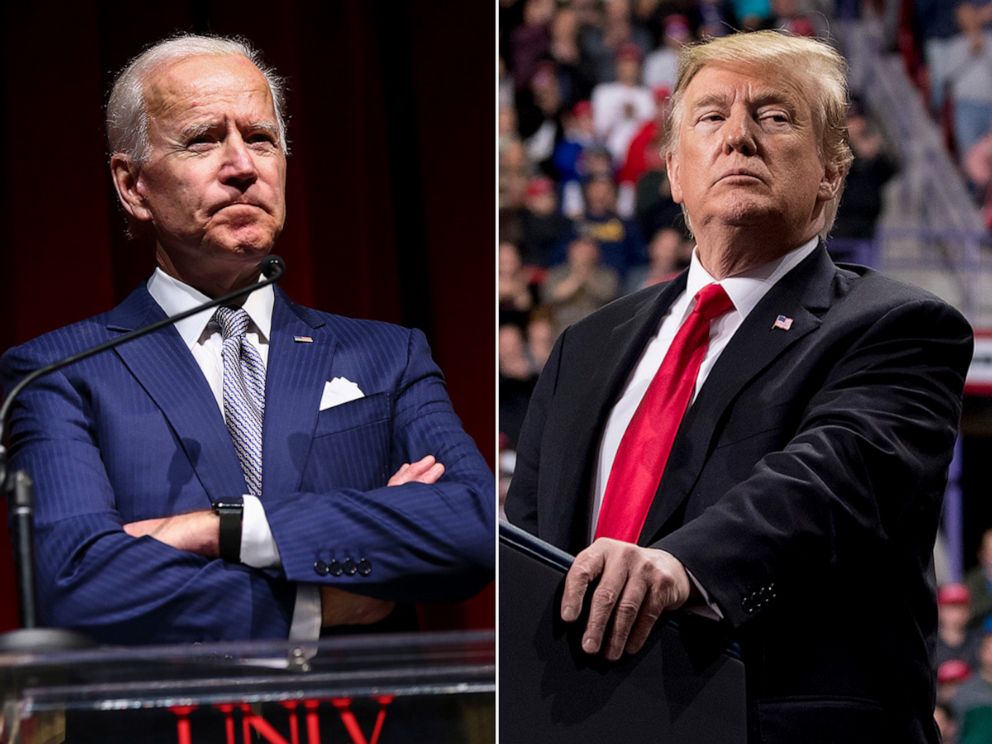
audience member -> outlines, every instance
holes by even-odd
[[[595,241],[584,237],[579,237],[571,242],[568,248],[567,262],[550,270],[543,285],[543,301],[553,311],[556,329],[560,331],[580,320],[616,297],[619,285],[618,273],[613,269],[601,264],[601,252]]]
[[[955,659],[944,662],[938,666],[936,696],[937,702],[948,704],[953,700],[959,686],[971,676],[971,667],[966,663],[960,660]]]
[[[584,11],[584,19],[580,33],[580,43],[583,53],[594,65],[596,80],[607,81],[617,79],[618,73],[615,65],[618,52],[624,46],[632,46],[638,50],[641,59],[653,46],[653,41],[649,32],[631,23],[630,0],[612,0],[606,4],[592,3],[592,5],[602,8],[598,12],[591,9]]]
[[[580,23],[578,14],[575,9],[566,6],[558,9],[550,27],[551,36],[550,53],[557,65],[562,97],[568,107],[579,101],[588,99],[596,82],[595,71],[588,60],[582,55],[579,40]]]
[[[953,118],[955,142],[958,154],[962,157],[992,128],[992,33],[983,29],[981,16],[977,8],[970,3],[963,3],[957,7],[956,14],[960,32],[947,44],[945,66],[947,83],[953,99]]]
[[[988,744],[992,739],[992,633],[986,632],[981,639],[978,654],[979,665],[977,671],[959,685],[951,701],[951,705],[960,724],[959,733],[960,744]]]
[[[550,355],[557,336],[553,315],[550,309],[540,305],[531,315],[527,328],[527,338],[528,352],[534,368],[535,373],[539,374],[542,370]]]
[[[580,215],[584,209],[581,191],[581,183],[584,176],[585,151],[596,143],[594,131],[591,102],[582,99],[574,105],[571,110],[563,115],[563,137],[556,143],[551,164],[562,190],[561,205],[563,214],[572,217]]]
[[[936,663],[938,667],[943,663],[952,660],[963,661],[972,668],[977,667],[978,636],[969,630],[970,612],[970,593],[964,584],[946,584],[938,589],[937,597],[938,607],[938,631],[936,653]]]
[[[537,376],[528,354],[523,332],[519,326],[512,324],[504,324],[499,327],[498,338],[498,354],[499,376],[498,382],[500,431],[507,438],[510,449],[515,446],[527,407]]]
[[[942,738],[942,744],[956,744],[958,740],[957,737],[957,722],[953,710],[949,704],[938,702],[935,707],[935,719]]]
[[[640,83],[642,52],[635,44],[624,44],[616,52],[616,79],[610,82],[602,82],[595,86],[592,95],[592,105],[595,131],[598,138],[605,143],[615,161],[620,162],[625,157],[630,141],[642,123],[651,119],[654,114],[654,101],[650,89]]]
[[[549,26],[555,12],[555,0],[525,0],[523,7],[523,22],[509,33],[510,66],[517,91],[523,90],[528,86],[540,60],[548,54],[551,40]]]
[[[558,202],[553,181],[545,177],[537,177],[530,181],[526,190],[525,211],[522,216],[522,229],[523,233],[520,253],[523,263],[527,265],[545,267],[550,264],[558,247],[570,235],[570,221],[558,210]]]
[[[688,266],[691,258],[691,245],[679,230],[671,227],[667,227],[656,231],[648,247],[649,263],[645,266],[634,269],[628,275],[624,288],[627,293],[648,287],[672,279]]]
[[[976,628],[981,627],[992,613],[992,529],[988,529],[983,534],[978,554],[978,564],[966,574],[965,583],[970,593],[971,605],[971,627]]]
[[[871,265],[875,264],[874,238],[877,222],[883,209],[883,187],[898,170],[894,160],[885,153],[881,136],[875,131],[858,101],[851,103],[847,119],[849,143],[855,155],[847,180],[844,192],[830,238],[829,247],[835,258]]]
[[[499,323],[501,327],[505,325],[513,325],[522,330],[526,323],[530,312],[536,304],[536,291],[530,281],[530,273],[523,265],[517,245],[502,239],[499,245],[498,268]]]
[[[585,213],[573,222],[575,235],[592,239],[599,245],[604,265],[614,268],[622,281],[628,272],[633,267],[644,263],[646,259],[643,237],[636,223],[620,216],[616,208],[616,187],[609,175],[597,174],[589,177],[584,187]]]
[[[643,83],[651,88],[664,87],[670,90],[674,89],[678,71],[678,61],[680,52],[683,46],[692,40],[692,33],[687,17],[676,13],[665,18],[663,24],[662,45],[646,57],[643,72]]]

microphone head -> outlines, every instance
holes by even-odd
[[[285,263],[281,257],[273,255],[264,258],[260,265],[262,274],[268,279],[279,278],[285,272]]]

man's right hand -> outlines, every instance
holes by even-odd
[[[327,627],[341,625],[361,625],[375,623],[385,618],[395,608],[395,602],[364,596],[335,587],[323,586],[321,590],[322,626]],[[428,455],[415,463],[404,463],[388,481],[387,486],[397,486],[412,482],[431,484],[440,479],[444,472],[444,465],[436,461],[434,456]]]

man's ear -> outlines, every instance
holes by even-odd
[[[827,164],[820,182],[817,195],[818,200],[824,203],[828,202],[833,199],[840,193],[840,189],[843,182],[843,175],[835,165]]]
[[[138,222],[148,222],[153,218],[139,189],[140,173],[140,168],[132,162],[128,156],[121,153],[115,153],[111,158],[110,165],[114,185],[119,199],[124,209],[130,217]]]
[[[679,179],[680,171],[679,163],[673,152],[666,153],[666,163],[668,179],[671,187],[671,193],[673,201],[678,204],[682,204],[683,196]]]

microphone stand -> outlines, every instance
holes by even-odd
[[[24,377],[11,391],[0,408],[0,488],[12,507],[17,565],[17,578],[21,625],[20,629],[0,634],[0,653],[23,653],[88,648],[97,644],[83,633],[66,629],[38,627],[33,533],[33,484],[28,474],[22,470],[10,471],[7,466],[7,451],[3,445],[4,433],[10,409],[22,390],[39,378],[209,309],[230,303],[279,280],[285,271],[285,262],[279,256],[268,256],[259,264],[265,279],[144,327],[136,329],[91,348],[33,371]]]

